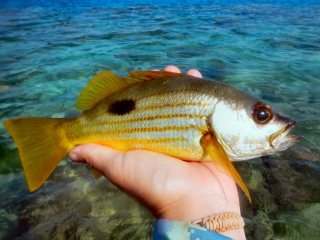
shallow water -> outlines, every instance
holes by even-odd
[[[205,1],[187,1],[181,5],[174,1],[163,1],[160,7],[150,0],[146,5],[143,1],[126,1],[116,5],[105,1],[96,1],[92,3],[67,1],[66,5],[55,1],[5,1],[0,3],[0,122],[7,118],[25,116],[43,116],[62,117],[72,108],[81,89],[91,77],[101,70],[110,70],[123,75],[135,69],[160,69],[169,64],[176,64],[184,70],[195,67],[206,77],[231,84],[268,102],[298,122],[296,132],[311,141],[301,141],[299,146],[276,156],[261,158],[236,165],[248,184],[255,200],[252,206],[243,200],[243,213],[247,220],[246,232],[249,239],[295,239],[299,238],[318,239],[320,235],[320,191],[319,187],[320,113],[320,5],[313,1],[307,1],[302,5],[295,1],[278,4],[261,0],[259,5],[248,2],[227,4],[211,4]],[[43,188],[33,194],[28,193],[20,167],[16,147],[0,125],[0,238],[45,239],[77,238],[82,239],[149,239],[153,218],[141,207],[105,180],[95,181],[87,168],[66,162],[61,165]]]

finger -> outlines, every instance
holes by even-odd
[[[75,147],[69,154],[70,159],[76,162],[82,162],[86,163],[93,168],[97,170],[105,175],[109,178],[112,171],[112,179],[116,176],[121,176],[121,170],[119,164],[122,160],[124,153],[107,147],[96,144],[86,144]],[[114,180],[117,181],[117,179]]]
[[[194,69],[190,69],[187,73],[187,74],[195,77],[202,78],[202,75],[198,70]]]
[[[158,169],[175,169],[179,164],[179,168],[183,171],[185,163],[168,156],[158,153],[140,150],[130,151],[126,153],[111,149],[111,148],[96,144],[86,144],[75,147],[69,154],[69,157],[76,162],[82,162],[86,163],[106,176],[110,181],[123,190],[141,199],[149,192],[154,190],[149,189],[159,185],[159,179],[155,177],[155,173],[160,171]]]
[[[170,72],[179,73],[181,73],[180,69],[175,66],[171,65],[170,65],[168,66],[163,70]]]

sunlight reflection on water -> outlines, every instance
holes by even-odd
[[[247,229],[248,239],[267,239],[275,237],[289,238],[293,236],[308,236],[310,240],[319,236],[320,194],[318,186],[319,164],[305,162],[304,159],[319,160],[319,154],[312,152],[320,148],[319,94],[320,90],[320,26],[317,20],[320,15],[320,5],[311,6],[238,4],[234,5],[186,5],[115,7],[73,8],[60,6],[55,7],[0,8],[0,17],[0,119],[23,116],[46,116],[63,117],[65,112],[73,108],[75,100],[81,89],[91,77],[101,70],[110,70],[123,75],[135,69],[159,69],[169,64],[175,64],[183,69],[198,68],[204,76],[231,84],[269,102],[281,111],[295,119],[299,125],[296,131],[311,140],[313,144],[305,141],[300,144],[300,148],[291,150],[282,155],[253,160],[238,166],[253,193],[254,206],[243,203],[244,215],[250,220]],[[75,166],[69,163],[59,168],[44,188],[34,194],[28,194],[21,171],[15,146],[0,125],[0,147],[1,151],[0,174],[0,230],[0,237],[37,237],[41,238],[66,237],[73,233],[84,239],[106,236],[114,240],[117,233],[119,239],[147,239],[151,232],[152,217],[130,199],[122,194],[106,181],[94,181],[89,171],[83,166]]]

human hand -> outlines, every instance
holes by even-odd
[[[134,150],[126,152],[121,152],[101,145],[93,144],[86,144],[75,147],[68,155],[73,161],[86,163],[103,174],[114,184],[123,191],[134,197],[149,209],[156,217],[161,218],[184,221],[190,221],[202,218],[216,213],[227,212],[235,212],[240,214],[239,198],[235,182],[227,175],[213,162],[192,162],[182,161],[178,159],[158,153],[144,150]],[[223,233],[225,235],[237,239],[245,239],[243,228]],[[200,73],[196,70],[192,69],[187,72],[187,74],[198,77],[202,77]],[[180,72],[179,69],[173,66],[169,66],[164,70],[174,72]]]

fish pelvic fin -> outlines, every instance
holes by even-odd
[[[214,135],[213,135],[209,133],[205,133],[202,137],[201,140],[201,144],[203,148],[205,155],[208,155],[212,161],[213,160],[216,163],[221,167],[222,167],[226,174],[230,176],[237,184],[242,190],[245,194],[249,201],[252,203],[250,193],[246,185],[243,181],[241,177],[238,172],[233,165],[225,151]]]
[[[13,138],[18,148],[20,158],[29,190],[31,192],[36,190],[44,184],[44,183],[54,170],[62,159],[65,157],[70,149],[64,136],[63,123],[68,120],[63,119],[41,118],[20,118],[16,119],[12,119],[4,121],[4,126],[9,133]]]

